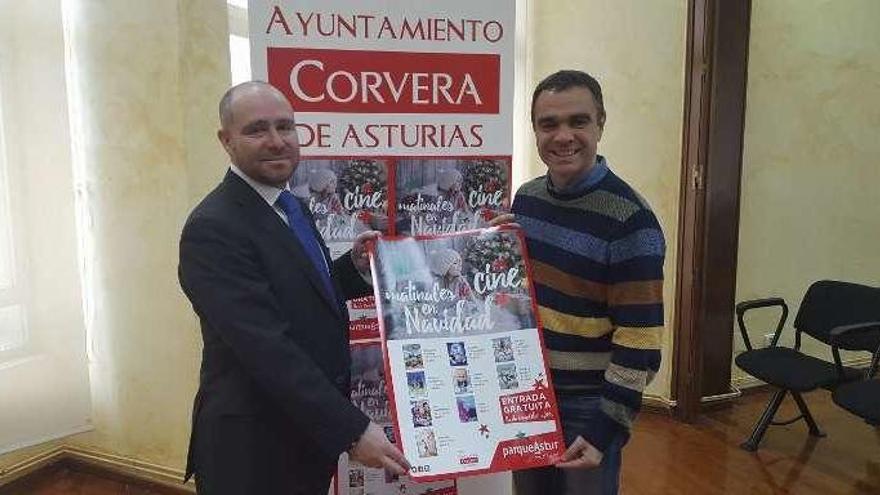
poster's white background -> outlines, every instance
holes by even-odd
[[[555,431],[554,421],[543,421],[504,423],[498,397],[531,391],[535,378],[543,375],[544,364],[540,359],[540,341],[536,329],[524,329],[515,331],[494,333],[490,335],[390,340],[387,345],[395,393],[395,405],[401,428],[401,437],[412,465],[429,465],[432,473],[441,474],[455,471],[489,469],[496,449],[501,441],[514,439],[518,432],[529,436]],[[417,449],[417,428],[412,424],[411,403],[415,402],[427,401],[432,409],[432,424],[440,456],[420,458]],[[425,363],[416,370],[424,373],[426,385],[424,393],[419,395],[407,394],[407,373],[403,345],[420,344]],[[468,394],[476,400],[477,419],[472,422],[461,422],[457,411],[456,398]],[[494,358],[491,339],[506,337],[513,341],[510,360],[499,362]],[[468,351],[467,360],[462,364],[451,365],[445,346],[451,342],[461,342]],[[505,365],[514,367],[517,384],[504,388],[500,387],[496,368]],[[457,368],[467,370],[470,384],[467,392],[454,392],[453,370]],[[478,462],[462,467],[458,461],[464,456],[477,456]],[[479,430],[480,426],[489,426],[484,439]]]

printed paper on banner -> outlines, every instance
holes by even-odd
[[[317,227],[334,260],[348,251],[357,235],[370,230],[387,233],[389,225],[388,185],[389,177],[389,161],[372,158],[360,158],[342,159],[329,158],[325,159],[302,159],[289,183],[292,193],[307,204]],[[355,339],[378,338],[378,324],[373,296],[347,301],[349,311],[351,336]]]
[[[462,475],[550,465],[564,450],[555,397],[550,383],[525,259],[523,240],[515,229],[497,228],[438,236],[380,239],[375,250],[373,274],[393,398],[394,419],[404,452],[413,464],[413,478],[442,479]]]
[[[390,412],[390,405],[385,386],[385,370],[380,342],[351,344],[352,369],[352,379],[351,402],[357,406],[374,422],[383,429],[391,442],[396,443]],[[446,480],[423,483],[417,483],[407,476],[397,476],[387,473],[382,469],[366,467],[350,459],[346,453],[339,458],[335,487],[337,495],[428,495],[457,495],[456,481]]]
[[[475,157],[458,159],[427,158],[398,160],[396,170],[395,232],[399,235],[429,235],[451,233],[477,229],[487,226],[489,220],[502,213],[509,211],[510,201],[510,158]]]

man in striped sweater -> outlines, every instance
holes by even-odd
[[[617,494],[622,448],[628,439],[630,426],[640,406],[643,391],[659,368],[663,315],[662,287],[665,244],[659,223],[645,200],[610,169],[607,160],[596,153],[606,119],[600,84],[585,72],[566,70],[550,75],[537,86],[532,98],[532,123],[539,155],[549,172],[519,187],[512,208],[515,220],[525,230],[545,343],[568,450],[557,466],[513,473],[517,495],[546,494]]]

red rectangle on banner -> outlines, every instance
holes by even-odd
[[[499,397],[500,406],[504,423],[509,423],[530,422],[551,420],[555,417],[553,413],[554,409],[550,394],[546,393],[544,389],[537,389]]]
[[[354,341],[379,338],[380,334],[379,324],[377,318],[358,318],[360,319],[351,320],[349,326],[349,337],[351,341]]]
[[[311,112],[428,114],[499,114],[500,56],[495,54],[433,53],[340,50],[268,47],[267,58],[269,82],[286,94],[296,111]]]
[[[351,305],[351,309],[375,309],[375,300],[374,296],[370,295],[370,296],[361,297],[350,300]]]

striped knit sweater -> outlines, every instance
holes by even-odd
[[[512,207],[517,222],[523,227],[530,256],[539,311],[551,374],[557,394],[599,394],[601,412],[586,430],[578,433],[603,452],[618,433],[628,435],[632,421],[640,408],[643,390],[659,369],[663,314],[662,290],[665,243],[658,221],[648,205],[630,186],[607,168],[604,158],[599,157],[596,168],[591,171],[591,179],[579,191],[563,193],[554,192],[546,176],[529,181],[518,190]]]

